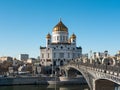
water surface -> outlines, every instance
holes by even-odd
[[[86,85],[64,85],[60,86],[52,85],[45,86],[47,85],[21,85],[19,86],[0,86],[0,90],[89,90],[88,86]]]

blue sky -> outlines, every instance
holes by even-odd
[[[18,55],[22,53],[26,53],[30,54],[30,57],[35,57],[39,56],[40,53],[39,48],[41,46],[45,46],[45,37],[48,32],[51,33],[54,26],[58,23],[60,18],[62,18],[63,23],[68,27],[69,31],[69,35],[70,35],[74,32],[76,34],[77,38],[77,46],[82,46],[83,50],[83,53],[87,53],[91,50],[97,52],[99,51],[102,52],[107,49],[113,56],[119,49],[120,51],[120,40],[119,42],[120,36],[120,1],[118,0],[0,0],[0,56],[9,56],[18,57]]]

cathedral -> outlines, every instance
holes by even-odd
[[[60,20],[57,25],[53,28],[52,32],[52,36],[49,32],[46,36],[46,47],[44,47],[40,46],[40,64],[48,69],[53,69],[53,67],[56,68],[60,68],[58,67],[68,63],[70,61],[76,58],[81,57],[82,53],[82,49],[81,47],[77,47],[76,44],[76,35],[73,33],[69,38],[69,35],[68,28],[64,25],[62,21]]]

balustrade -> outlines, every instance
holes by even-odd
[[[78,59],[75,60],[68,63],[71,65],[73,65],[77,67],[84,66],[89,69],[94,70],[98,72],[106,73],[109,74],[117,76],[119,75],[120,76],[119,72],[120,74],[120,65],[117,64],[113,66],[114,65],[104,64],[99,63],[95,62],[91,63],[90,62],[89,60],[84,62],[84,60]]]
[[[85,60],[81,59],[75,59],[77,60],[73,60],[68,63],[69,64],[64,65],[64,68],[71,67],[76,68],[76,69],[81,71],[85,77],[90,87],[91,85],[91,88],[93,88],[93,84],[92,86],[94,79],[107,79],[114,82],[118,84],[120,84],[120,62],[115,64],[115,65],[108,63],[103,63],[92,61],[92,62],[91,64],[89,59],[88,62],[85,58]],[[117,60],[116,62],[118,62]],[[90,89],[92,90],[94,89]]]

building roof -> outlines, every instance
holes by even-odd
[[[82,47],[75,47],[78,49],[82,49]]]
[[[71,36],[72,39],[75,39],[76,37],[77,36],[73,33]]]
[[[50,39],[51,37],[50,33],[49,32],[46,36],[47,39]]]
[[[44,47],[40,46],[40,49],[46,49],[46,47]]]
[[[63,24],[61,20],[60,21],[53,29],[53,32],[61,31],[68,32],[68,28]]]

